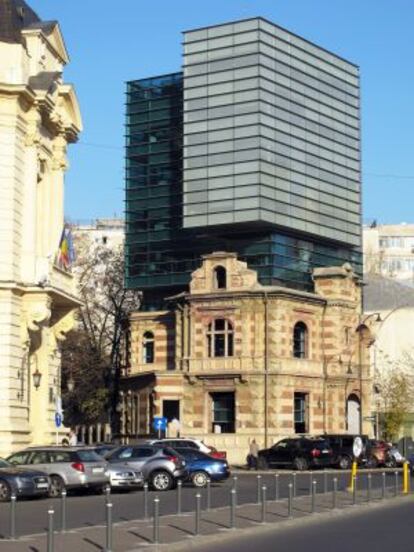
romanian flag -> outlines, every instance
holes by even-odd
[[[63,229],[59,245],[58,253],[57,258],[57,263],[59,267],[64,269],[69,270],[75,259],[75,253],[73,243],[73,239],[71,231],[69,227],[65,226]]]

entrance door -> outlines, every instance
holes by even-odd
[[[163,417],[167,418],[169,424],[174,418],[178,420],[180,420],[180,401],[178,400],[164,400],[163,403]]]
[[[360,401],[357,395],[353,394],[348,396],[347,403],[347,429],[350,434],[358,434],[360,431]]]

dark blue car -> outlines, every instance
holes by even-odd
[[[227,479],[230,475],[230,470],[227,460],[214,458],[202,452],[193,449],[185,448],[174,448],[185,459],[187,471],[189,472],[189,478],[195,487],[205,487],[209,479],[212,481],[219,481]]]

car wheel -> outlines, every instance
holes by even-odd
[[[387,457],[386,461],[385,462],[385,467],[389,468],[393,468],[397,467],[397,463],[395,458],[393,457]]]
[[[194,473],[193,473],[191,477],[192,484],[196,487],[206,487],[209,479],[209,477],[207,473],[203,471],[198,471]]]
[[[0,480],[0,502],[7,502],[10,500],[11,494],[11,489],[9,484],[4,480]]]
[[[340,469],[345,470],[347,470],[351,468],[352,463],[351,459],[347,456],[341,456],[338,463]]]
[[[52,475],[50,478],[49,495],[49,497],[53,498],[57,498],[61,496],[62,491],[66,488],[64,482],[61,477],[56,475]]]
[[[266,459],[266,458],[260,456],[258,459],[258,463],[257,464],[259,469],[263,470],[267,470],[269,467],[268,463]]]
[[[294,469],[298,471],[304,471],[308,469],[308,463],[306,459],[302,457],[298,457],[294,459],[293,464]]]
[[[150,484],[153,490],[160,491],[167,491],[171,489],[173,485],[173,477],[166,471],[157,471],[150,475]]]

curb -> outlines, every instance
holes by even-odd
[[[258,524],[254,527],[230,529],[225,529],[214,535],[189,536],[187,540],[174,543],[151,544],[145,545],[145,550],[151,551],[159,550],[167,547],[172,551],[176,552],[190,550],[196,550],[203,545],[212,545],[219,543],[231,541],[236,536],[239,538],[251,536],[260,533],[261,535],[294,527],[298,525],[309,525],[330,520],[331,518],[350,517],[361,512],[361,510],[374,509],[380,509],[404,503],[408,499],[414,500],[414,495],[409,495],[380,501],[348,506],[334,510],[316,513],[294,519],[288,519],[274,523]],[[129,549],[128,552],[142,552],[142,546],[137,548]]]

